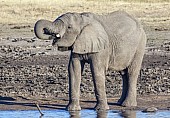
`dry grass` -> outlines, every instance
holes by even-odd
[[[50,0],[52,1],[46,0],[0,0],[0,8],[1,6],[0,15],[0,23],[5,23],[9,24],[14,23],[33,23],[37,21],[39,19],[45,19],[54,20],[57,16],[66,12],[93,12],[99,14],[103,14],[118,10],[124,10],[135,16],[140,18],[146,25],[148,24],[152,26],[157,26],[157,25],[161,26],[165,26],[170,23],[170,17],[169,19],[170,13],[170,0],[96,0],[98,1],[92,0],[80,0],[82,1],[74,0]]]

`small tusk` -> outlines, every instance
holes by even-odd
[[[56,37],[59,38],[61,37],[60,34],[56,34]]]

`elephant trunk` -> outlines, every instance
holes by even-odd
[[[45,40],[49,40],[50,38],[50,30],[52,27],[52,22],[47,20],[40,20],[38,21],[37,21],[34,27],[34,31],[36,36],[41,39]]]

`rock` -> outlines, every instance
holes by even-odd
[[[12,42],[17,42],[19,40],[15,39],[12,39]]]
[[[156,112],[158,109],[155,107],[149,107],[145,109],[141,112]]]
[[[52,50],[52,47],[47,47],[46,50]]]
[[[34,39],[27,40],[28,43],[32,43],[36,41],[35,39]]]
[[[39,55],[43,55],[47,53],[45,52],[38,52]]]
[[[34,53],[30,54],[30,56],[35,56],[36,54],[37,53]]]

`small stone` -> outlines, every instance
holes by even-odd
[[[43,55],[47,53],[44,52],[38,52],[39,55]]]
[[[12,39],[12,42],[17,42],[19,40],[15,39]]]
[[[52,50],[52,48],[51,47],[47,47],[46,50]]]
[[[34,53],[30,54],[30,56],[35,56],[36,54],[37,53]]]
[[[158,109],[155,107],[149,107],[144,110],[141,112],[156,112]]]

